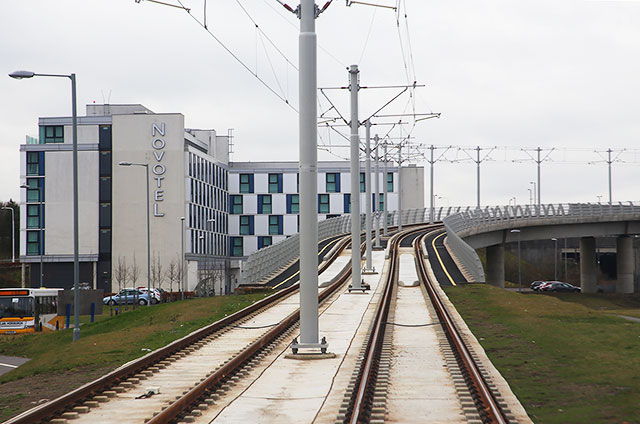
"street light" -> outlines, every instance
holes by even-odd
[[[73,220],[74,254],[74,320],[73,341],[79,340],[80,336],[79,309],[79,248],[78,237],[79,233],[78,228],[78,190],[77,139],[76,82],[76,74],[74,73],[68,75],[62,74],[38,74],[31,71],[17,71],[8,75],[15,79],[31,78],[36,76],[69,78],[71,80],[72,96],[72,121],[73,143]]]
[[[149,296],[149,301],[151,298],[150,281],[151,277],[150,264],[150,226],[149,195],[149,167],[147,163],[134,163],[126,161],[119,162],[119,166],[140,166],[145,167],[146,171],[146,198],[147,220],[146,218],[147,224],[147,283],[148,281],[147,293]],[[151,306],[150,300],[147,304],[147,306]]]
[[[517,233],[518,239],[518,275],[519,287],[519,291],[520,293],[522,289],[521,268],[521,240],[520,235],[521,231],[518,229],[514,229],[509,232],[513,233]]]
[[[43,273],[44,275],[43,266],[44,242],[44,229],[43,220],[44,216],[43,211],[43,195],[42,186],[38,183],[39,216],[39,220],[38,224],[40,228],[39,246],[40,258],[40,266],[39,273],[40,287],[44,287],[43,280]],[[28,190],[30,187],[26,184],[22,184],[20,187]]]
[[[556,238],[551,238],[552,241],[554,241],[554,281],[557,281],[557,251],[558,239]]]
[[[185,217],[180,217],[181,223],[181,291],[181,300],[184,300],[184,281],[185,267],[184,240],[184,229]]]
[[[10,210],[12,218],[11,222],[12,230],[11,242],[12,246],[12,263],[15,263],[15,218],[14,209],[9,207],[2,207],[3,210]]]

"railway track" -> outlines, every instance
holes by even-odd
[[[389,317],[393,312],[395,295],[398,285],[398,250],[403,239],[414,238],[413,245],[419,279],[438,318],[440,324],[452,351],[464,381],[465,389],[473,403],[480,421],[484,423],[502,423],[515,422],[513,417],[505,407],[500,405],[500,395],[495,387],[489,387],[483,365],[478,362],[441,299],[435,287],[439,283],[430,276],[423,258],[422,243],[427,233],[442,228],[435,226],[425,226],[418,228],[414,228],[392,238],[389,258],[390,262],[382,298],[377,309],[370,333],[362,354],[362,360],[354,373],[353,388],[345,397],[345,411],[339,415],[337,421],[352,424],[384,421],[386,388],[389,384],[389,358],[391,347],[391,331]],[[474,413],[468,413],[469,421],[474,421]]]
[[[134,390],[141,391],[142,382],[153,376],[161,375],[165,369],[180,360],[215,343],[219,343],[222,337],[230,339],[235,338],[229,334],[234,328],[241,328],[242,324],[255,319],[262,313],[298,293],[300,283],[295,283],[252,305],[149,354],[128,363],[108,374],[54,400],[25,412],[5,422],[5,424],[23,424],[79,422],[88,419],[88,422],[99,422],[89,418],[92,408],[99,409],[112,399],[124,392]],[[216,396],[214,392],[232,378],[264,351],[277,342],[278,338],[292,330],[298,321],[299,311],[294,305],[300,303],[294,300],[282,310],[290,310],[276,320],[277,324],[257,328],[245,327],[244,330],[262,330],[262,334],[246,346],[240,346],[238,352],[231,355],[216,369],[205,371],[203,375],[194,380],[187,390],[160,410],[144,419],[144,422],[159,423],[176,422],[188,415],[188,411],[206,407]],[[333,284],[321,291],[318,302],[322,302],[346,282],[350,275],[350,268],[343,271]],[[347,236],[337,242],[333,254],[320,265],[318,273],[322,273],[350,242],[350,238]],[[144,395],[154,396],[153,390],[148,390]],[[205,364],[204,370],[211,364]]]

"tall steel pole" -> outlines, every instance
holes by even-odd
[[[80,308],[79,299],[79,237],[78,214],[78,205],[79,201],[78,194],[78,152],[77,129],[77,113],[76,90],[76,76],[73,72],[70,76],[72,87],[72,122],[73,144],[73,197],[74,245],[74,320],[73,341],[79,340],[80,336],[79,309]]]
[[[434,198],[434,147],[432,144],[430,147],[430,192],[430,215],[429,222],[433,225],[435,217],[435,212],[434,207],[435,209]]]
[[[299,47],[299,148],[300,216],[300,346],[311,347],[318,345],[319,337],[318,312],[318,298],[317,251],[318,241],[317,218],[317,75],[317,45],[315,29],[316,6],[313,0],[301,0],[299,12],[300,22]]]
[[[148,285],[147,288],[148,301],[147,306],[151,306],[151,301],[152,295],[150,290],[151,284],[151,273],[150,258],[151,254],[150,245],[150,216],[149,181],[149,168],[148,164],[144,164],[146,172],[146,200],[147,218],[146,222],[147,226],[147,278]]]
[[[550,240],[554,241],[554,280],[556,281],[558,280],[557,271],[557,250],[558,240],[557,238],[553,238]]]
[[[477,156],[477,161],[476,159],[477,167],[477,208],[480,209],[480,162],[481,164],[480,157],[480,153],[481,149],[479,146],[476,148]]]
[[[396,190],[398,194],[398,231],[402,231],[402,189],[401,191],[402,183],[401,171],[402,155],[402,147],[401,143],[398,147],[398,169],[397,188]]]
[[[374,204],[373,208],[376,212],[376,229],[375,244],[376,248],[380,248],[380,222],[379,199],[379,193],[380,195],[379,186],[379,138],[377,133],[374,138],[376,147],[375,148],[375,187]]]
[[[371,124],[368,119],[365,123],[365,136],[366,140],[365,151],[365,223],[366,233],[365,237],[366,251],[365,271],[369,272],[373,272],[372,261],[372,244],[371,240],[372,230],[372,219],[371,215],[372,209],[371,182],[371,159],[370,136],[370,130]]]
[[[612,149],[609,148],[607,151],[608,155],[608,161],[607,159],[608,167],[608,176],[609,196],[609,205],[612,205],[612,165],[611,167],[612,163],[611,157]]]
[[[360,173],[359,148],[359,143],[358,96],[359,87],[358,76],[358,65],[351,65],[349,69],[350,83],[351,123],[350,146],[351,204],[351,233],[352,255],[352,289],[362,290],[361,277],[361,263],[360,240],[361,227],[360,208],[360,186],[359,177]]]
[[[11,207],[2,207],[2,209],[10,210],[11,212],[11,216],[12,236],[11,240],[12,246],[12,263],[15,263],[15,216],[14,209]]]
[[[540,185],[541,179],[541,157],[540,159],[541,151],[542,150],[539,146],[537,149],[537,202],[539,209],[541,205],[541,183]]]
[[[44,287],[43,280],[43,266],[44,244],[44,226],[43,193],[43,187],[40,183],[38,187],[39,193],[39,217],[40,223],[39,221],[40,231],[40,267],[39,274],[40,288]]]
[[[388,181],[388,170],[387,166],[388,162],[387,150],[387,146],[386,142],[382,145],[384,146],[383,169],[383,230],[383,234],[386,238],[388,235]]]
[[[180,289],[181,295],[181,300],[184,300],[184,292],[185,270],[185,265],[184,242],[184,236],[185,228],[184,230],[185,217],[180,217],[181,223],[181,271],[180,275],[181,279]]]

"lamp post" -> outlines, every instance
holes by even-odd
[[[533,197],[534,205],[538,205],[538,200],[536,188],[536,182],[533,181],[529,182],[529,183],[533,185]]]
[[[14,209],[10,207],[2,207],[3,210],[10,210],[12,219],[11,218],[12,234],[11,238],[12,250],[12,263],[15,263],[15,218]]]
[[[521,239],[520,235],[521,231],[518,229],[514,229],[509,232],[513,233],[517,233],[518,241],[518,277],[519,287],[519,291],[520,293],[522,289],[521,268]]]
[[[554,241],[554,281],[557,281],[557,253],[558,239],[556,238],[551,238],[552,241]]]
[[[181,274],[180,272],[181,280],[181,284],[180,288],[181,294],[181,300],[184,300],[184,279],[185,269],[184,262],[185,264],[184,243],[184,229],[185,217],[180,217],[181,223]]]
[[[79,311],[79,248],[78,237],[79,233],[78,228],[78,191],[77,130],[76,83],[76,74],[74,73],[68,75],[62,74],[38,74],[31,71],[17,71],[8,75],[11,77],[17,79],[31,78],[36,76],[69,78],[71,80],[72,96],[72,122],[73,144],[73,225],[74,251],[74,320],[73,341],[79,340],[80,336]]]
[[[146,306],[151,306],[151,301],[150,279],[151,281],[150,258],[151,253],[150,250],[150,222],[149,189],[149,167],[147,163],[134,163],[126,161],[119,162],[119,166],[140,166],[145,167],[146,171],[146,214],[147,236],[147,293],[149,297],[149,301]]]
[[[39,211],[39,220],[38,225],[40,229],[39,243],[40,263],[39,273],[40,287],[44,287],[43,280],[43,265],[44,243],[44,224],[43,217],[44,219],[43,208],[43,194],[42,187],[38,182],[38,189]],[[22,184],[20,187],[28,190],[30,187],[26,184]]]

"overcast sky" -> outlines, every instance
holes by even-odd
[[[547,203],[608,200],[607,166],[594,151],[627,148],[613,165],[613,201],[638,200],[640,120],[640,1],[458,1],[402,0],[400,17],[392,10],[358,5],[346,7],[343,0],[336,0],[317,21],[319,87],[347,86],[349,64],[359,64],[363,86],[402,85],[415,79],[422,85],[414,98],[400,97],[386,112],[442,112],[441,118],[419,122],[411,133],[414,142],[427,145],[496,148],[481,165],[481,204],[507,204],[513,196],[521,204],[529,202],[530,181],[536,180],[536,166],[520,148],[556,148],[542,165],[542,200]],[[234,161],[298,160],[298,115],[282,98],[297,109],[297,49],[298,19],[273,0],[208,0],[207,27],[243,64],[239,63],[191,17],[203,21],[203,0],[182,0],[192,13],[147,1],[121,0],[7,0],[0,2],[0,75],[0,123],[0,200],[19,199],[19,148],[27,135],[36,136],[38,116],[70,116],[70,84],[65,79],[39,78],[17,81],[5,75],[21,68],[43,73],[77,73],[79,115],[84,115],[86,103],[141,103],[155,112],[178,112],[184,114],[187,127],[216,129],[220,134],[234,129]],[[447,160],[468,158],[467,154],[454,147],[436,165],[435,191],[440,205],[476,205],[476,165],[470,161],[452,163]],[[397,93],[399,90],[360,90],[361,121]],[[348,91],[332,90],[327,93],[343,115],[348,116]],[[320,130],[320,143],[345,144],[335,131]],[[390,137],[404,137],[409,127],[392,130]],[[387,134],[389,126],[374,126],[371,133]],[[427,162],[417,161],[425,166],[425,187],[429,186]],[[334,155],[347,156],[347,149],[335,148]],[[379,4],[396,5],[396,0],[378,0]],[[321,153],[322,160],[337,157]]]

